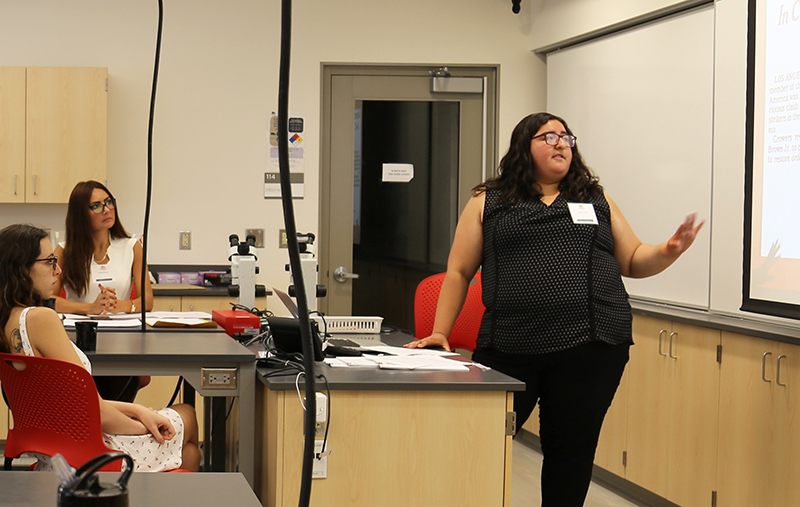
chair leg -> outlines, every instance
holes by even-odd
[[[13,458],[5,457],[4,462],[4,470],[8,471],[12,470],[12,466]]]

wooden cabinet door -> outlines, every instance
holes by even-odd
[[[27,72],[26,169],[26,201],[41,203],[66,203],[72,189],[77,182],[92,179],[102,182],[106,179],[107,167],[107,91],[106,86],[108,73],[106,68],[52,67],[28,67]]]
[[[672,326],[670,321],[637,315],[633,322],[633,334],[635,345],[631,347],[631,357],[628,367],[627,465],[625,473],[626,479],[656,494],[666,497],[668,480],[667,464],[669,459],[670,437],[669,417],[670,411],[670,390],[669,381],[675,361],[668,357],[668,341]]]
[[[772,346],[777,348],[775,379],[772,386],[775,411],[774,428],[777,444],[772,454],[773,466],[772,470],[776,501],[776,505],[785,506],[800,506],[800,485],[797,480],[800,473],[800,418],[800,370],[800,346],[783,343],[776,343]]]
[[[180,312],[181,310],[182,300],[180,296],[156,296],[153,300],[153,311],[167,311]]]
[[[181,311],[187,312],[192,311],[199,311],[211,313],[214,310],[229,310],[232,308],[230,303],[236,303],[238,299],[225,296],[182,296],[182,302]]]
[[[671,394],[670,399],[668,481],[667,499],[681,506],[710,505],[712,493],[716,488],[716,462],[717,458],[719,391],[720,369],[717,360],[717,350],[721,340],[720,331],[712,329],[677,323],[673,323],[672,329],[673,333],[668,354],[674,365],[670,382]]]
[[[25,120],[26,116],[25,95],[26,71],[25,67],[0,67],[0,202],[8,203],[15,202],[24,202],[25,198]]]
[[[776,342],[728,332],[722,332],[722,355],[720,383],[719,430],[717,484],[717,505],[728,507],[749,507],[760,505],[775,507],[785,504],[778,503],[775,475],[776,464],[775,451],[789,443],[780,441],[781,436],[776,430],[777,419],[773,396],[778,348]]]
[[[623,455],[626,449],[626,443],[628,408],[628,374],[626,369],[611,405],[604,420],[595,457],[595,464],[600,467],[621,477],[625,477],[625,468],[623,460]]]

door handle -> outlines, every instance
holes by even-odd
[[[349,279],[355,279],[359,278],[359,275],[355,273],[350,273],[345,267],[341,266],[334,270],[334,278],[336,282],[345,283]]]
[[[658,350],[659,355],[666,356],[667,356],[667,354],[662,352],[662,343],[663,337],[666,333],[667,331],[663,329],[659,331]]]
[[[780,378],[781,374],[781,360],[786,358],[788,356],[784,355],[779,355],[777,359],[776,372],[776,384],[780,386],[786,386],[786,384],[781,382]]]
[[[767,379],[765,376],[765,369],[767,356],[771,356],[773,354],[770,352],[765,352],[762,357],[762,381],[767,382],[771,382],[771,380]]]
[[[669,349],[669,357],[673,359],[678,359],[678,357],[674,355],[673,354],[673,344],[676,340],[677,342],[677,337],[678,333],[674,332],[672,332],[671,334],[670,332]]]

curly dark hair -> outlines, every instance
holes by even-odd
[[[69,198],[66,221],[66,240],[63,255],[62,272],[61,277],[62,285],[71,289],[77,294],[85,294],[89,283],[92,257],[94,246],[88,218],[90,201],[93,190],[100,189],[106,192],[111,199],[115,198],[104,184],[92,180],[77,183]],[[130,238],[130,236],[121,224],[118,204],[115,210],[115,222],[109,231],[112,239]]]
[[[552,120],[560,121],[569,135],[573,134],[566,122],[560,117],[544,112],[540,112],[528,116],[521,120],[513,130],[509,149],[499,164],[498,175],[473,188],[473,194],[478,194],[489,189],[497,189],[501,191],[499,201],[502,206],[511,206],[530,199],[538,199],[543,197],[535,178],[534,161],[531,152],[531,139],[543,125]],[[560,190],[564,197],[573,202],[586,202],[589,198],[597,196],[603,189],[598,179],[584,162],[576,144],[571,148],[572,160],[568,171],[560,184]]]
[[[5,227],[0,233],[0,352],[11,352],[9,339],[5,334],[5,328],[8,322],[12,309],[19,307],[41,306],[43,297],[35,289],[29,271],[41,253],[40,241],[48,236],[47,232],[42,229],[26,224],[16,224]]]

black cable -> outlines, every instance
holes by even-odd
[[[278,145],[280,180],[284,218],[292,276],[295,284],[296,299],[298,304],[304,368],[306,373],[305,391],[306,395],[306,411],[304,421],[305,432],[299,506],[306,507],[310,504],[315,441],[316,395],[314,372],[314,356],[307,298],[301,265],[294,214],[290,178],[288,139],[288,98],[290,69],[292,4],[291,0],[282,0],[281,19],[281,40],[278,105]]]
[[[163,0],[158,0],[159,14],[152,86],[151,93],[148,133],[147,168],[145,213],[142,239],[143,255],[141,273],[141,312],[141,323],[143,332],[147,332],[146,321],[146,288],[149,277],[147,266],[148,236],[152,190],[152,145],[155,103],[159,68],[162,36],[163,18]]]
[[[183,376],[179,377],[174,391],[167,405],[167,407],[169,407],[173,405],[180,391],[181,385],[183,380]]]

